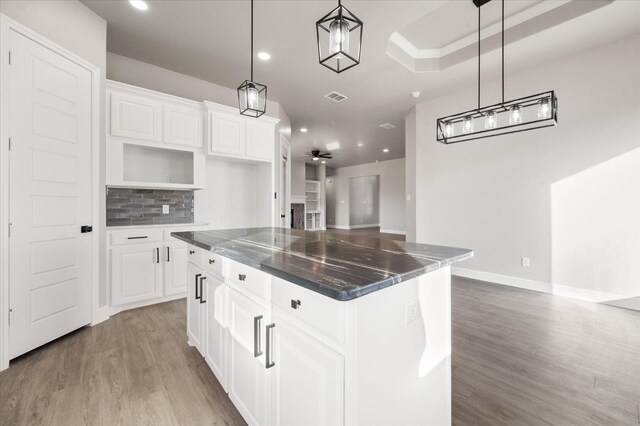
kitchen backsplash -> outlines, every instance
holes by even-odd
[[[177,224],[194,222],[193,208],[194,204],[194,191],[151,190],[120,188],[108,188],[106,200],[106,217],[107,226],[145,225],[162,224]],[[169,205],[169,214],[163,214],[163,205]]]

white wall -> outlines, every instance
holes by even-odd
[[[351,177],[380,175],[379,217],[381,230],[388,232],[401,233],[405,232],[405,159],[397,159],[379,162],[333,169],[333,175],[328,177],[326,181],[327,207],[327,227],[349,228],[349,181]]]
[[[106,21],[78,1],[74,0],[46,1],[27,1],[1,0],[0,5],[0,12],[19,22],[99,68],[101,73],[100,92],[101,96],[100,105],[104,105],[105,91],[106,59]],[[97,226],[100,243],[100,265],[99,269],[100,285],[100,293],[99,298],[100,306],[106,305],[106,247],[105,243],[106,233],[105,154],[105,115],[101,113],[100,124],[100,207],[100,222]]]
[[[291,196],[305,196],[305,163],[302,161],[291,161]]]
[[[552,189],[557,182],[558,191],[570,184],[559,184],[574,175],[591,170],[616,157],[637,170],[640,164],[631,153],[640,146],[640,36],[634,37],[564,58],[507,77],[507,99],[554,89],[559,97],[559,123],[556,127],[445,146],[435,141],[435,122],[438,117],[468,109],[474,105],[476,94],[475,87],[415,106],[415,121],[411,115],[407,119],[407,126],[416,125],[415,137],[407,131],[407,153],[415,152],[407,169],[407,179],[416,181],[415,204],[407,203],[408,208],[415,209],[415,234],[408,237],[420,242],[465,247],[475,250],[475,257],[459,267],[491,274],[506,281],[524,279],[531,283],[551,284],[553,268],[562,271],[562,285],[586,288],[593,285],[583,281],[585,276],[567,271],[580,269],[587,258],[599,263],[620,266],[614,248],[627,252],[638,245],[637,234],[627,234],[627,238],[635,239],[622,244],[612,239],[615,233],[607,234],[611,249],[601,253],[596,250],[597,238],[590,234],[602,226],[603,217],[588,204],[575,208],[581,199],[568,200],[573,206],[570,211],[581,216],[582,231],[593,249],[581,262],[566,256],[554,260],[564,265],[557,265],[552,258],[553,237],[573,238],[575,232],[556,229],[552,232]],[[629,209],[628,214],[612,212],[623,228],[638,229],[639,207],[623,196],[614,202]],[[500,91],[499,80],[483,84],[484,104],[497,102]],[[640,274],[627,268],[624,280],[639,286]],[[611,268],[598,278],[604,282],[616,282],[616,273]],[[601,191],[593,191],[593,202],[612,201]],[[522,256],[531,257],[531,267],[521,267]],[[606,178],[612,185],[620,180],[612,174]]]

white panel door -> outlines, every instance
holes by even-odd
[[[269,320],[266,309],[251,300],[247,297],[233,289],[228,290],[228,329],[229,333],[228,368],[229,377],[227,382],[229,397],[250,426],[265,424],[268,399],[264,349],[264,327]]]
[[[91,225],[92,214],[91,197],[91,72],[15,32],[10,30],[9,43],[12,54],[12,62],[9,68],[9,120],[11,124],[10,181],[10,305],[12,312],[10,328],[10,357],[13,358],[89,323],[91,319],[91,234],[81,234],[81,225]]]
[[[208,274],[205,289],[206,304],[205,309],[205,330],[206,336],[205,343],[206,347],[205,352],[205,359],[224,389],[227,390],[226,377],[226,359],[225,355],[226,347],[226,334],[227,334],[224,308],[226,301],[226,292],[227,288],[221,281],[217,279],[211,274]]]
[[[164,296],[182,294],[187,293],[187,279],[188,247],[186,243],[182,242],[175,242],[171,243],[165,243],[163,250],[162,256],[164,268]]]
[[[168,143],[200,148],[202,147],[202,123],[201,112],[199,108],[191,108],[187,106],[182,106],[167,104],[163,104],[163,142]]]
[[[273,346],[272,357],[275,364],[271,370],[271,424],[282,426],[314,426],[328,425],[337,426],[344,424],[344,357],[286,321],[274,316]]]
[[[161,297],[163,292],[163,281],[161,261],[162,257],[160,244],[156,245],[143,245],[120,247],[111,249],[111,304],[115,306],[133,303]]]
[[[161,141],[162,122],[161,124],[162,104],[155,100],[133,95],[116,92],[112,92],[110,96],[111,101],[110,118],[111,121],[110,126],[111,135],[116,136],[159,142]]]
[[[245,119],[241,117],[210,112],[209,119],[210,131],[209,154],[231,154],[244,157],[245,153]]]
[[[271,124],[255,120],[248,120],[246,123],[246,157],[254,159],[272,161],[274,154],[274,148],[275,130],[273,125]]]
[[[203,285],[202,279],[205,275],[203,270],[193,263],[188,263],[187,270],[187,335],[189,344],[197,348],[200,353],[204,354],[204,312],[203,303],[201,303]]]

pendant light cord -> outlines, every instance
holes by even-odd
[[[480,60],[481,54],[481,40],[480,36],[481,18],[481,6],[478,6],[478,110],[480,110],[481,100],[481,86],[480,88],[481,82],[481,64]]]
[[[254,4],[254,0],[251,0],[251,80],[253,83],[253,47],[254,43],[253,38],[253,28],[254,24],[253,21],[253,17],[254,13],[253,12]]]

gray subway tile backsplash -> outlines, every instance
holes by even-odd
[[[117,188],[108,188],[106,200],[106,212],[107,226],[147,225],[154,224],[178,224],[194,222],[194,191],[156,190]],[[169,214],[162,214],[163,205],[169,205]]]

